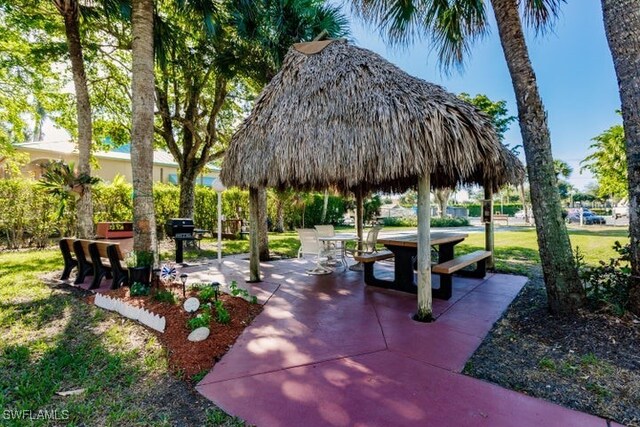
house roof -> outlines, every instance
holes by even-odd
[[[64,141],[40,141],[15,144],[16,149],[29,152],[36,152],[58,154],[77,154],[78,150],[76,144],[70,141],[66,140]],[[131,162],[130,143],[122,146],[114,148],[109,151],[96,151],[92,154],[99,159],[111,159]],[[179,167],[178,163],[174,160],[172,155],[168,152],[163,150],[154,150],[154,164],[159,165],[169,166],[177,168]],[[218,167],[211,165],[207,166],[214,171],[219,171]]]

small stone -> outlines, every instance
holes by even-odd
[[[199,300],[195,297],[191,297],[186,300],[183,305],[184,309],[188,312],[194,312],[199,309],[200,304]]]
[[[209,335],[210,331],[209,328],[203,326],[196,329],[191,332],[188,337],[188,340],[194,342],[202,341],[206,339]]]

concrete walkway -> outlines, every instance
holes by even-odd
[[[254,285],[246,285],[243,279],[248,273],[248,262],[231,258],[220,268],[203,266],[186,269],[190,280],[217,280],[227,284],[234,280],[250,289],[264,305],[264,310],[244,332],[233,347],[198,385],[197,390],[227,412],[258,426],[539,426],[607,426],[605,420],[524,395],[459,373],[492,326],[527,281],[523,276],[489,275],[484,279],[454,278],[454,295],[450,301],[434,300],[435,323],[423,324],[410,320],[416,305],[416,296],[363,286],[361,273],[340,270],[328,276],[308,276],[303,272],[311,266],[306,261],[290,260],[263,264],[264,282]],[[392,274],[389,267],[381,267],[382,274]]]

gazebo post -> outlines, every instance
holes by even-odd
[[[358,239],[358,250],[362,250],[363,232],[364,206],[363,205],[364,201],[362,186],[359,186],[356,191],[356,228]]]
[[[418,189],[418,235],[417,239],[418,271],[417,298],[418,296],[418,310],[414,320],[428,322],[433,320],[432,311],[431,265],[430,223],[431,210],[430,201],[430,177],[429,173],[425,173],[425,175],[419,178]]]
[[[489,220],[488,222],[485,222],[485,251],[491,251],[492,255],[486,261],[486,268],[491,269],[495,267],[493,254],[494,248],[494,239],[493,214],[493,194],[491,185],[485,182],[484,187],[484,198],[489,201],[491,210]]]
[[[259,212],[260,206],[259,200],[260,194],[258,188],[250,187],[249,190],[249,198],[250,228],[249,232],[250,244],[250,273],[248,282],[261,282],[260,273],[259,246],[258,237]]]

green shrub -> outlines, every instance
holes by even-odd
[[[204,302],[211,302],[215,300],[216,300],[216,296],[217,292],[210,286],[204,286],[206,287],[202,287],[198,294],[199,299]]]
[[[218,300],[214,303],[216,308],[217,322],[221,324],[228,324],[230,321],[230,315],[228,311],[224,306],[222,300]]]
[[[211,310],[208,305],[204,305],[201,310],[201,312],[192,318],[187,321],[187,326],[190,330],[194,330],[200,327],[210,327],[212,315],[211,317]]]
[[[137,282],[136,282],[131,285],[130,290],[130,295],[133,296],[145,296],[149,295],[149,287],[141,283]]]
[[[432,217],[431,220],[431,227],[456,227],[469,226],[469,221],[467,218],[459,217],[450,218],[446,218]]]
[[[618,256],[607,261],[600,261],[598,266],[594,267],[587,267],[584,265],[583,256],[578,247],[576,249],[576,261],[579,267],[585,288],[587,297],[594,305],[599,306],[603,304],[611,306],[616,314],[620,315],[624,314],[629,303],[629,294],[631,282],[630,253],[630,244],[623,246],[617,240],[612,248],[617,252]]]
[[[432,217],[430,223],[432,227],[454,227],[469,226],[469,219],[460,217],[458,218],[448,218]],[[398,218],[394,217],[382,218],[382,225],[389,227],[417,227],[417,217]]]
[[[518,211],[522,210],[522,204],[518,203],[506,203],[501,206],[499,202],[497,204],[494,200],[494,204],[493,208],[494,212],[502,212],[507,215],[512,216]],[[469,217],[481,217],[481,208],[480,204],[470,203],[471,204],[454,205],[454,207],[463,207],[468,209],[468,213]]]
[[[153,295],[153,299],[160,302],[164,303],[175,304],[176,300],[176,298],[172,291],[166,290],[159,290]]]

